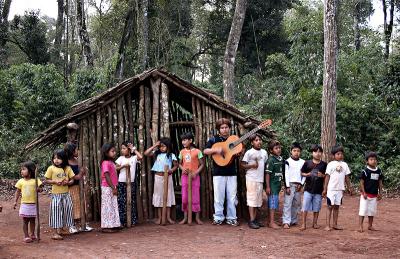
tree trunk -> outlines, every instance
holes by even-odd
[[[356,0],[354,4],[353,24],[354,34],[354,42],[355,50],[357,51],[359,50],[361,46],[360,35],[360,24],[361,8],[360,4],[361,6],[360,0]]]
[[[388,59],[390,50],[390,44],[393,28],[393,21],[395,4],[395,0],[389,0],[390,5],[389,16],[389,22],[388,24],[387,17],[387,5],[386,0],[382,0],[383,9],[384,17],[384,34],[385,50],[384,55],[385,59]]]
[[[149,34],[148,15],[148,0],[142,0],[142,26],[143,30],[142,37],[142,52],[143,50],[142,57],[142,70],[146,70],[148,66],[148,52],[149,38]]]
[[[58,6],[58,12],[56,24],[56,33],[54,42],[55,56],[57,60],[59,60],[61,51],[62,37],[64,33],[64,10],[65,12],[64,0],[57,0]]]
[[[321,127],[321,144],[324,151],[323,156],[323,160],[328,161],[329,159],[329,151],[336,143],[336,99],[337,77],[337,64],[338,46],[337,23],[337,0],[325,0],[324,7],[324,70],[323,85],[322,104]]]
[[[8,38],[8,28],[9,24],[8,20],[9,12],[10,12],[11,0],[0,0],[0,68],[2,68],[6,66],[7,58],[7,51],[5,46],[7,42]]]
[[[230,103],[234,103],[234,78],[235,60],[238,46],[244,21],[247,3],[247,0],[236,0],[236,4],[235,11],[232,22],[230,32],[228,39],[224,56],[223,71],[223,84],[224,100]]]
[[[77,24],[79,32],[79,37],[81,42],[83,54],[85,61],[85,65],[89,67],[93,67],[94,64],[93,57],[91,49],[89,36],[87,31],[85,19],[85,15],[83,5],[83,1],[81,0],[76,0],[77,18]]]
[[[131,36],[132,32],[134,17],[134,6],[132,1],[131,0],[129,5],[130,7],[126,15],[124,28],[121,39],[119,47],[118,55],[118,59],[115,72],[115,79],[117,79],[117,81],[121,81],[123,78],[124,66],[125,56],[125,52],[126,46]]]

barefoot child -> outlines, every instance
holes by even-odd
[[[304,178],[305,176],[305,183],[303,200],[302,209],[303,213],[302,214],[303,221],[302,226],[299,230],[305,230],[306,228],[307,212],[313,212],[313,222],[312,226],[316,229],[321,228],[317,223],[320,209],[321,209],[323,187],[326,168],[327,164],[321,160],[323,151],[322,146],[313,144],[311,147],[310,152],[312,152],[312,159],[306,161],[301,169],[301,173]]]
[[[54,229],[54,233],[51,239],[58,240],[62,240],[61,231],[63,227],[69,227],[73,226],[73,206],[71,197],[69,193],[69,186],[73,184],[75,175],[68,163],[64,150],[58,149],[54,151],[52,158],[53,165],[49,166],[45,174],[46,183],[52,185],[51,198],[51,202],[49,212],[49,226]]]
[[[352,189],[349,176],[351,172],[346,162],[343,161],[344,155],[344,151],[342,146],[336,146],[332,148],[331,154],[334,156],[334,160],[328,163],[326,171],[325,181],[324,186],[323,196],[327,198],[327,202],[329,213],[328,220],[328,224],[325,228],[325,230],[330,231],[332,228],[336,230],[342,230],[343,228],[338,226],[338,221],[339,207],[342,203],[343,193],[345,190],[345,182],[350,192],[352,195]],[[331,226],[331,220],[332,210],[333,212],[333,226]]]
[[[132,226],[137,224],[136,196],[136,186],[135,182],[136,176],[136,169],[137,161],[142,159],[142,156],[133,145],[133,144],[128,141],[124,141],[121,145],[120,151],[121,155],[116,161],[116,168],[119,173],[117,190],[118,188],[118,204],[120,221],[122,226],[126,226],[127,224],[127,170],[130,170],[131,194],[131,199],[132,203],[131,210],[131,222]]]
[[[115,146],[109,143],[104,143],[101,149],[102,158],[101,161],[101,227],[103,232],[110,233],[117,231],[121,225],[119,216],[117,196],[117,189],[118,179],[115,165],[114,161],[116,153]]]
[[[383,175],[381,169],[377,167],[377,154],[374,152],[368,152],[365,159],[366,159],[367,167],[361,172],[360,177],[360,187],[361,195],[360,199],[359,218],[359,232],[363,232],[363,225],[364,217],[368,215],[368,230],[375,231],[376,229],[372,227],[373,220],[377,210],[377,201],[382,199],[381,195],[383,186]]]
[[[73,210],[74,226],[69,228],[69,232],[72,234],[76,233],[80,231],[89,231],[94,230],[86,224],[86,226],[82,226],[80,222],[81,222],[81,209],[80,211],[81,205],[80,188],[79,184],[81,180],[87,171],[83,168],[79,168],[78,164],[78,160],[77,158],[79,154],[77,145],[72,143],[67,143],[64,147],[64,151],[68,160],[68,164],[73,171],[75,175],[75,179],[73,183],[69,188],[69,193],[70,193],[73,205]],[[79,228],[76,227],[80,224]]]
[[[289,229],[291,225],[296,225],[298,222],[298,214],[300,210],[301,202],[301,188],[303,183],[301,173],[301,169],[304,164],[304,160],[300,158],[302,148],[300,144],[296,142],[294,142],[291,147],[291,157],[285,161],[285,187],[284,204],[282,222],[283,220],[283,226],[285,229]]]
[[[195,212],[196,216],[196,220],[197,224],[201,225],[203,224],[200,218],[200,174],[204,167],[204,162],[203,155],[201,151],[195,147],[193,143],[194,137],[192,133],[188,132],[189,133],[184,133],[181,137],[182,144],[184,148],[180,151],[179,156],[179,167],[182,171],[181,181],[182,185],[182,210],[184,213],[184,219],[178,224],[193,223],[188,221],[188,174],[192,174],[192,212]]]
[[[170,224],[176,223],[171,219],[171,206],[175,204],[175,198],[173,185],[172,174],[177,170],[178,166],[177,158],[172,152],[172,148],[171,143],[169,138],[161,138],[156,144],[146,150],[144,153],[145,156],[154,156],[155,160],[151,172],[154,173],[154,186],[153,201],[152,199],[153,206],[157,208],[158,219],[156,220],[156,224],[161,224],[162,210],[163,204],[164,186],[164,168],[167,164],[169,168],[168,186],[167,215],[167,219]]]
[[[274,222],[275,211],[279,209],[279,193],[281,189],[283,177],[284,162],[281,156],[281,143],[275,140],[271,140],[268,145],[268,149],[270,156],[267,161],[266,174],[266,192],[268,196],[269,218],[269,227],[276,229],[280,227]]]
[[[261,148],[262,144],[262,140],[261,135],[257,134],[250,136],[249,140],[252,144],[252,148],[246,152],[241,162],[242,168],[246,169],[246,188],[247,204],[249,208],[250,222],[249,220],[248,226],[252,229],[259,229],[260,227],[264,227],[264,225],[256,220],[256,209],[262,207],[262,199],[264,176],[264,171],[265,163],[268,157],[267,152]]]
[[[37,239],[35,233],[35,222],[37,214],[36,213],[36,195],[37,195],[35,186],[36,184],[35,179],[35,175],[36,165],[32,161],[28,161],[21,164],[21,175],[23,178],[18,181],[15,186],[17,189],[15,195],[15,200],[14,209],[16,209],[19,198],[22,193],[21,202],[19,213],[19,215],[23,220],[24,242],[29,243]],[[38,179],[38,191],[41,191],[42,182]]]

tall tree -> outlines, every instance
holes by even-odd
[[[234,103],[234,78],[235,62],[237,51],[245,16],[247,4],[247,0],[236,0],[236,4],[235,11],[233,18],[224,56],[223,69],[223,84],[224,100],[230,103]]]
[[[384,57],[387,59],[389,56],[390,44],[393,28],[393,23],[395,4],[395,0],[382,0],[382,4],[384,17],[384,36],[385,48]],[[389,3],[390,8],[389,13],[389,22],[388,20],[387,9]]]
[[[64,32],[64,17],[65,7],[64,0],[57,0],[58,8],[58,12],[56,24],[56,32],[55,36],[54,41],[55,58],[58,60],[60,56],[61,51],[61,47],[62,39]]]
[[[11,4],[12,0],[0,0],[0,67],[4,67],[6,64],[7,53],[6,49],[6,45],[8,38],[8,25],[9,27],[8,18]]]
[[[329,159],[329,151],[336,143],[336,114],[337,70],[338,43],[337,26],[337,14],[338,0],[325,0],[324,5],[324,69],[323,84],[322,103],[321,126],[321,144],[324,150],[323,159],[328,162]]]
[[[142,70],[148,69],[147,68],[149,64],[148,52],[149,44],[149,32],[148,13],[148,0],[142,0],[142,31],[143,29],[142,36]]]
[[[83,0],[76,0],[77,19],[77,23],[79,34],[80,41],[82,46],[82,50],[85,61],[85,65],[89,67],[93,67],[94,63],[93,57],[90,44],[90,40],[87,29],[86,25],[84,8],[83,4]]]
[[[360,4],[361,6],[360,0],[355,0],[354,5],[353,21],[354,39],[354,46],[356,51],[360,50],[361,42],[360,36],[361,38],[360,31],[360,24],[361,8]]]

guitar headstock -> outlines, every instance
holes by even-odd
[[[266,120],[259,124],[261,125],[257,126],[261,129],[264,129],[272,125],[272,120],[270,119],[268,119]]]

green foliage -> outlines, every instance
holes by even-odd
[[[80,69],[75,72],[72,78],[71,82],[70,87],[72,91],[75,103],[89,98],[98,94],[103,91],[107,88],[107,78],[103,71],[99,69]]]

